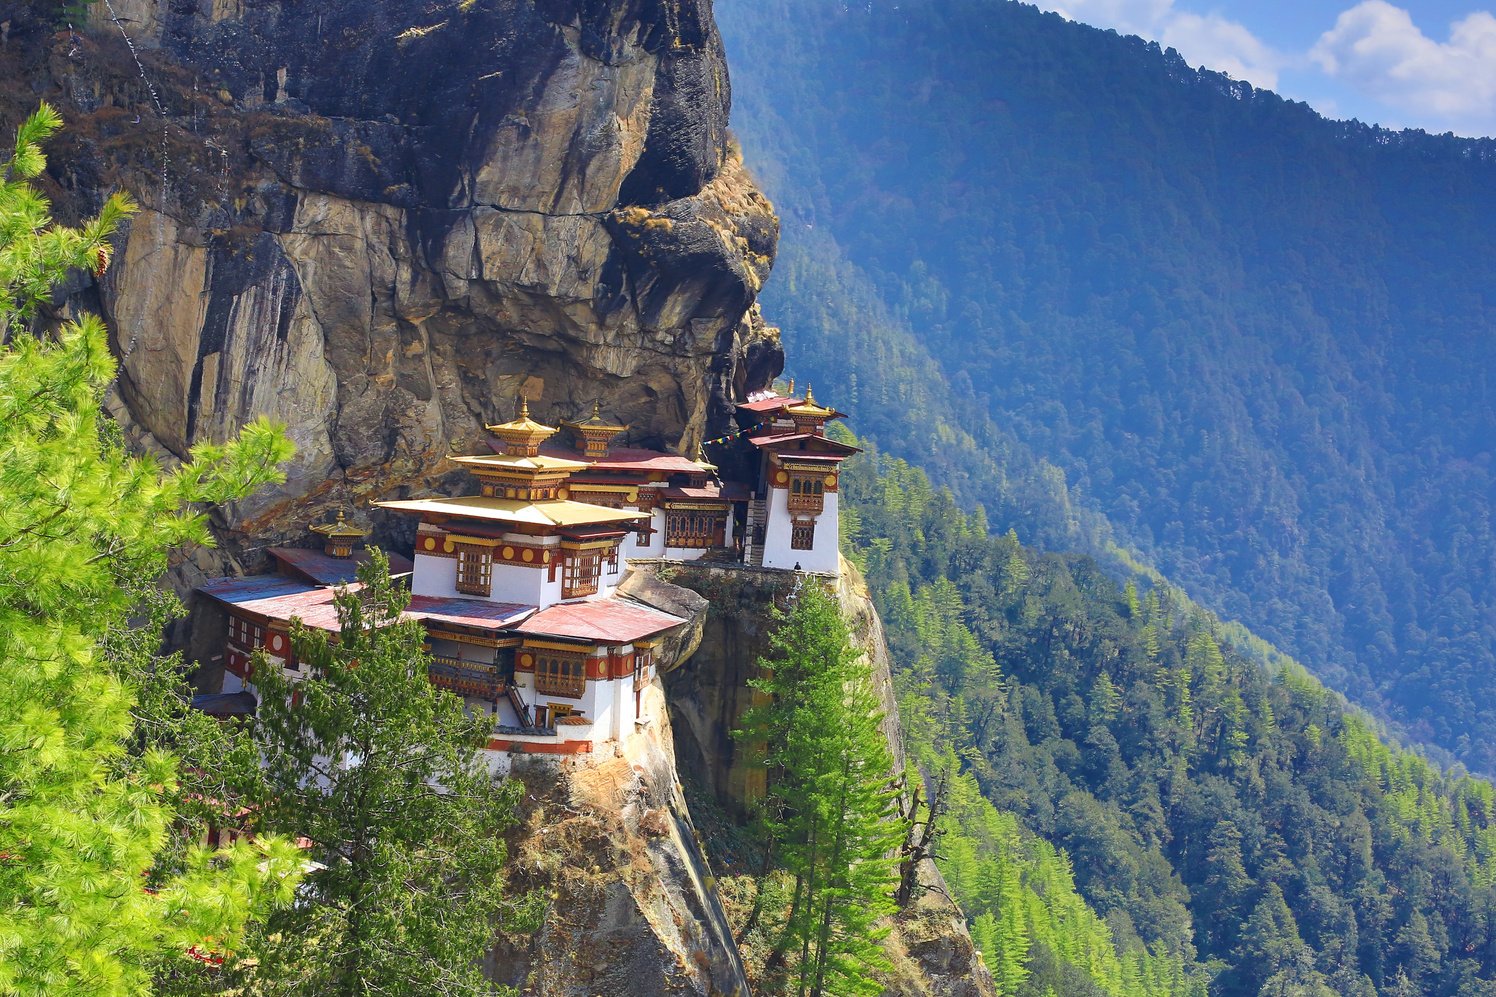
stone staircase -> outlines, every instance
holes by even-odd
[[[766,505],[765,500],[759,499],[749,503],[746,522],[745,557],[745,563],[750,566],[762,568],[764,555],[763,545],[753,543],[753,539],[759,526],[766,522]]]

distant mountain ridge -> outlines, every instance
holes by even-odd
[[[1044,546],[1133,550],[1221,615],[1242,620],[1362,703],[1484,773],[1496,768],[1496,534],[1491,525],[1496,427],[1496,143],[1327,121],[1307,107],[1187,64],[1176,53],[1010,2],[921,0],[853,9],[806,0],[723,1],[717,13],[735,68],[735,131],[784,221],[779,264],[763,295],[767,314],[783,324],[798,370],[859,405],[859,428],[888,451],[916,462]]]

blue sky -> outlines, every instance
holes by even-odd
[[[1030,0],[1079,21],[1143,36],[1178,49],[1190,63],[1220,70],[1293,99],[1306,101],[1327,116],[1472,136],[1496,136],[1496,0],[1194,0]]]

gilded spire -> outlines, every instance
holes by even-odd
[[[358,527],[346,521],[344,513],[340,508],[335,523],[319,523],[311,525],[310,530],[325,537],[324,549],[327,554],[338,557],[351,557],[354,545],[368,537],[370,531]]]
[[[328,537],[363,539],[370,532],[357,527],[347,522],[343,510],[339,509],[335,523],[321,523],[315,524],[310,527],[312,531]]]
[[[517,416],[513,421],[485,427],[504,442],[506,453],[515,456],[536,456],[541,443],[556,432],[556,428],[537,423],[530,416],[527,396],[522,392]]]
[[[811,384],[807,382],[806,396],[804,402],[786,407],[785,412],[797,421],[804,420],[818,424],[838,415],[837,411],[821,406],[815,401]]]
[[[591,416],[583,421],[563,421],[562,426],[571,432],[577,448],[587,460],[597,460],[605,456],[613,439],[628,429],[627,425],[618,425],[607,422],[601,415],[601,400],[596,400],[594,404]]]

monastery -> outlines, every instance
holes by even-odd
[[[432,683],[462,696],[469,710],[494,717],[490,751],[582,755],[654,721],[660,705],[647,694],[657,668],[679,664],[658,660],[664,637],[687,621],[616,592],[631,560],[698,560],[835,575],[839,569],[837,488],[840,464],[857,449],[826,437],[825,424],[843,414],[819,405],[808,388],[803,399],[766,393],[737,408],[738,431],[715,443],[745,448],[754,481],[723,481],[712,462],[644,449],[611,446],[628,428],[605,421],[597,404],[588,418],[550,427],[532,420],[525,400],[514,420],[491,427],[492,453],[449,458],[474,479],[470,494],[377,502],[375,508],[416,520],[414,550],[409,558],[390,554],[391,572],[408,577],[412,597],[405,613],[426,629]],[[368,532],[339,516],[310,528],[322,538],[322,549],[271,548],[275,573],[212,579],[197,590],[227,615],[222,692],[199,698],[198,707],[223,716],[255,707],[250,661],[258,650],[295,680],[301,673],[290,639],[292,620],[336,634],[339,628],[333,600],[337,586],[353,585]]]

